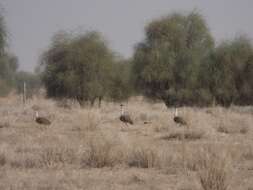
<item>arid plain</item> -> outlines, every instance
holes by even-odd
[[[213,189],[222,190],[229,189],[253,190],[253,107],[237,107],[233,106],[229,108],[216,107],[204,108],[180,108],[179,113],[188,123],[187,128],[175,124],[173,120],[174,108],[169,109],[162,103],[151,103],[141,97],[136,97],[124,103],[127,111],[132,117],[134,124],[127,126],[119,120],[120,112],[120,103],[113,103],[103,102],[101,108],[95,107],[80,108],[77,104],[69,102],[58,102],[41,98],[30,99],[24,107],[19,97],[12,96],[0,99],[0,189],[9,190],[59,190],[70,189],[75,190],[88,189],[119,190],[123,189],[154,190],[209,190]],[[39,111],[40,115],[46,117],[53,123],[49,126],[38,125],[34,120],[35,111]]]

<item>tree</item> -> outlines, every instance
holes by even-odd
[[[42,65],[44,65],[43,80],[49,97],[62,98],[72,98],[77,100],[82,105],[89,101],[93,105],[96,99],[102,100],[102,99],[108,92],[109,76],[111,76],[113,59],[113,54],[109,49],[105,41],[98,32],[89,32],[75,37],[70,35],[61,33],[55,36],[52,44],[48,51],[44,53],[42,60]]]
[[[6,51],[7,42],[6,44],[7,38],[7,33],[6,26],[4,21],[4,17],[3,17],[0,12],[0,95],[3,96],[7,95],[14,86],[15,84],[15,74],[17,70],[18,66],[18,60],[16,56]]]
[[[122,60],[121,58],[121,60],[114,62],[112,69],[112,74],[110,78],[109,85],[108,97],[114,101],[120,101],[128,99],[134,92],[134,90],[132,78],[132,61],[130,60]]]
[[[176,105],[177,106],[196,104],[200,95],[197,89],[198,85],[198,78],[200,67],[209,55],[214,46],[213,39],[205,22],[201,15],[195,12],[191,12],[189,15],[173,14],[151,22],[146,28],[146,39],[142,42],[138,44],[135,51],[133,68],[135,81],[136,86],[147,96],[153,98],[163,100],[166,104],[168,106]]]
[[[253,103],[253,49],[252,45],[247,37],[242,36],[231,41],[227,41],[220,44],[214,51],[210,56],[209,62],[205,62],[202,69],[202,75],[199,80],[206,84],[208,90],[214,97],[217,103],[222,104],[220,105],[228,106],[232,103],[242,105],[248,105]]]
[[[0,56],[2,56],[4,52],[4,49],[6,45],[6,37],[7,35],[6,28],[4,20],[4,18],[0,12]]]

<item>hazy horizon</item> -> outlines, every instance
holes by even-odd
[[[144,38],[144,28],[146,24],[152,20],[164,15],[172,13],[176,11],[183,12],[189,12],[193,10],[199,11],[205,18],[213,36],[218,41],[229,39],[241,34],[245,34],[252,39],[253,37],[253,25],[251,24],[253,1],[249,0],[238,1],[234,0],[229,1],[223,0],[215,0],[211,1],[205,0],[158,0],[154,1],[140,0],[136,1],[132,0],[125,1],[121,0],[108,0],[103,2],[96,0],[75,0],[71,1],[67,0],[25,0],[21,1],[17,0],[2,0],[1,6],[4,8],[4,14],[5,20],[9,34],[9,50],[19,57],[20,69],[32,71],[37,64],[39,56],[48,46],[51,38],[56,32],[61,30],[74,31],[79,31],[96,30],[102,33],[113,50],[119,53],[126,58],[132,55],[134,45]]]

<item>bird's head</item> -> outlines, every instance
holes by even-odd
[[[124,108],[123,110],[124,105],[122,104],[120,104],[121,110],[121,115],[125,114],[124,113]]]

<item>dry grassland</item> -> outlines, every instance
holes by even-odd
[[[131,115],[135,124],[127,127],[119,121],[120,108],[119,104],[103,102],[101,109],[97,108],[80,108],[75,104],[59,103],[41,98],[34,99],[28,102],[24,108],[16,96],[0,100],[0,190],[79,190],[83,189],[120,190],[126,189],[133,190],[233,190],[253,190],[253,107],[233,107],[226,109],[220,107],[210,108],[180,108],[179,113],[189,122],[189,127],[185,128],[177,126],[173,120],[173,109],[168,109],[161,103],[149,103],[141,98],[135,98],[129,101],[126,108]],[[42,126],[35,123],[34,118],[34,110],[39,110],[40,115],[47,117],[52,121],[52,126]],[[145,125],[145,121],[152,122]]]

